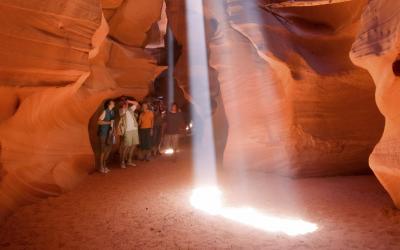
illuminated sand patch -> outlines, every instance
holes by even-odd
[[[296,218],[287,218],[265,214],[250,207],[242,207],[238,208],[232,207],[224,207],[222,200],[222,192],[216,186],[211,186],[209,187],[203,187],[194,189],[190,198],[190,202],[193,207],[211,215],[217,216],[221,216],[227,219],[264,231],[274,233],[283,233],[292,236],[303,235],[314,232],[318,229],[318,225]]]

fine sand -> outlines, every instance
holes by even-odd
[[[194,177],[190,158],[183,153],[175,163],[172,159],[162,158],[123,170],[115,169],[107,175],[93,174],[73,191],[58,198],[52,198],[18,210],[0,227],[0,249],[248,249],[400,249],[400,213],[394,208],[388,195],[373,176],[322,178],[293,180],[259,173],[247,173],[219,171],[218,176],[219,184],[224,196],[224,206],[235,207],[251,207],[266,215],[296,218],[316,224],[319,228],[312,233],[295,236],[264,231],[235,222],[218,215],[210,215],[192,207],[189,201],[191,192],[194,187]]]

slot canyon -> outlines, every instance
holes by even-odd
[[[400,249],[400,1],[396,0],[0,0],[0,249]]]

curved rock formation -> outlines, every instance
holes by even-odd
[[[348,54],[355,37],[358,25],[357,21],[363,5],[363,1],[355,1],[317,6],[307,6],[293,7],[262,12],[256,1],[227,1],[225,6],[210,0],[207,8],[214,11],[214,17],[218,22],[218,31],[211,43],[211,65],[218,71],[222,94],[229,125],[229,132],[227,146],[225,150],[224,165],[229,167],[258,169],[290,176],[319,176],[368,172],[368,157],[382,132],[383,121],[377,110],[373,97],[374,85],[367,72],[354,66],[350,60]]]
[[[370,0],[366,9],[362,17],[362,22],[361,29],[351,51],[351,59],[358,65],[368,70],[373,78],[376,86],[375,98],[379,109],[385,117],[385,127],[383,135],[370,157],[370,164],[375,174],[391,196],[397,207],[400,207],[400,102],[400,79],[397,71],[400,58],[400,2],[393,0]]]
[[[144,1],[132,8],[133,1],[102,1],[105,17],[99,0],[47,1],[39,1],[5,0],[0,2],[0,11],[2,15],[0,26],[0,52],[3,56],[0,66],[0,92],[1,96],[0,135],[0,176],[1,180],[0,193],[0,218],[7,214],[16,207],[34,202],[42,198],[58,195],[76,185],[94,166],[93,150],[88,135],[89,120],[98,107],[105,98],[123,94],[134,95],[140,98],[146,95],[150,82],[165,68],[157,66],[156,61],[144,52],[147,33],[151,25],[160,19],[162,0]],[[146,21],[139,15],[134,13],[145,13]],[[134,34],[134,37],[124,37],[127,33]],[[127,32],[122,32],[120,28],[126,28]],[[109,32],[111,37],[107,38]]]

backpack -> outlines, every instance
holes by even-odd
[[[119,121],[116,129],[116,132],[118,136],[123,136],[125,134],[126,130],[126,115],[124,114]]]

